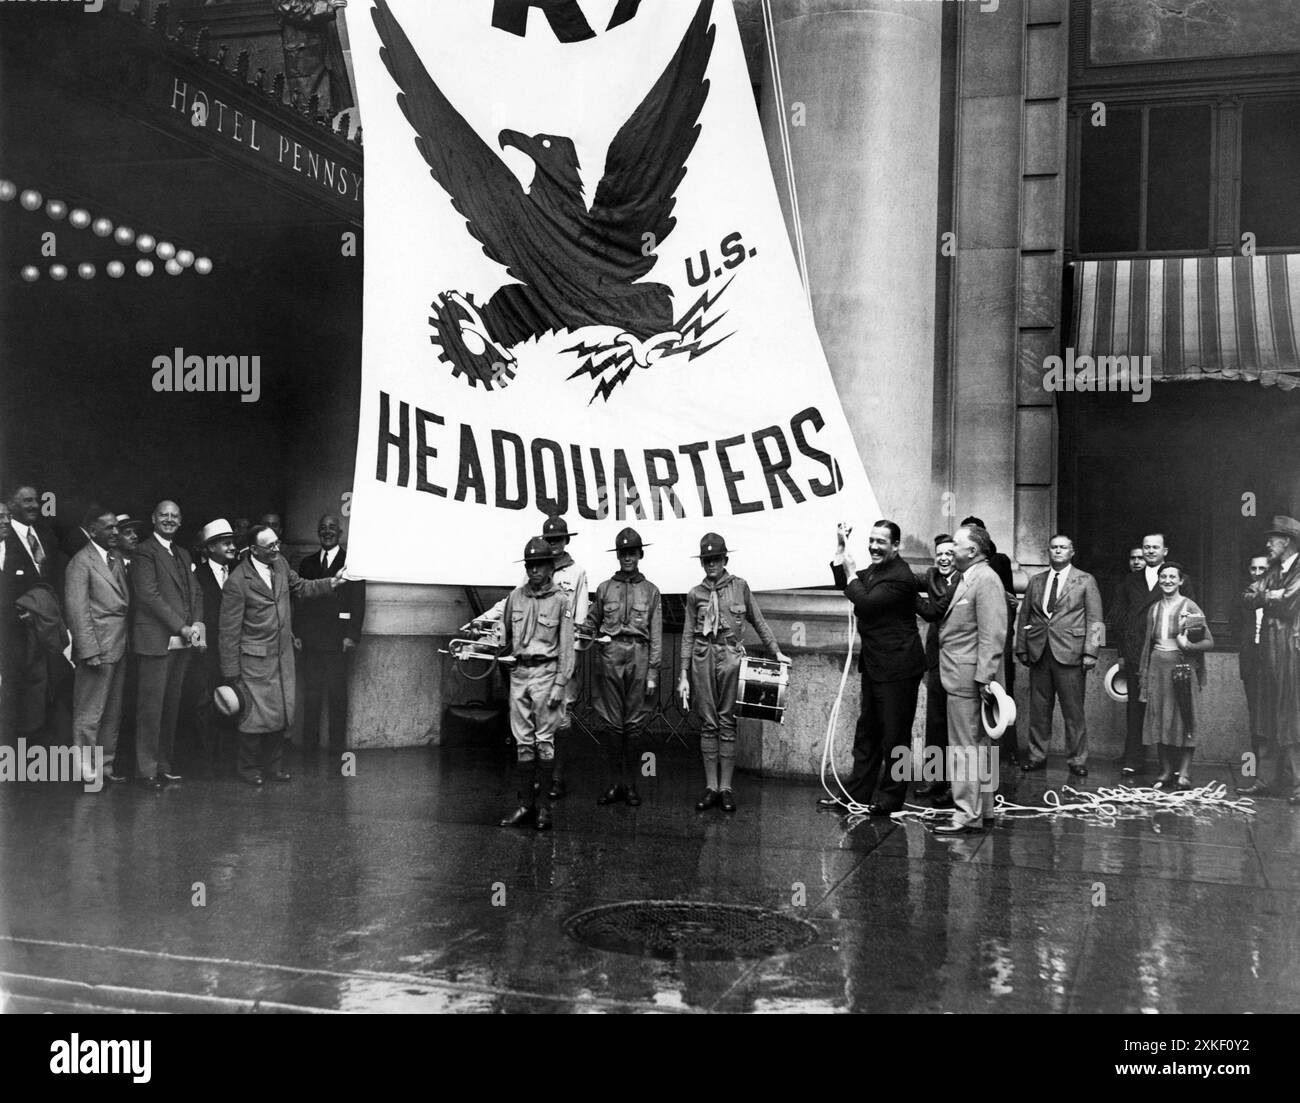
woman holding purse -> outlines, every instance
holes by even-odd
[[[1157,746],[1160,773],[1153,785],[1158,789],[1191,789],[1190,770],[1202,712],[1200,694],[1206,679],[1203,652],[1211,648],[1214,643],[1201,608],[1180,593],[1186,575],[1181,565],[1167,560],[1159,570],[1157,582],[1162,598],[1151,606],[1140,664],[1141,699],[1147,703],[1143,732],[1143,744]]]

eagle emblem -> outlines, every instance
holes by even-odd
[[[602,177],[589,208],[584,199],[575,142],[563,135],[500,130],[498,144],[524,152],[537,166],[527,189],[438,88],[385,0],[377,0],[372,14],[381,42],[380,56],[399,90],[397,99],[435,182],[445,191],[488,257],[505,267],[512,280],[481,303],[459,290],[440,290],[433,299],[429,320],[436,357],[472,386],[504,387],[517,375],[516,345],[547,334],[572,333],[580,339],[562,352],[576,361],[570,379],[587,377],[596,383],[591,398],[607,400],[636,368],[647,368],[665,357],[684,355],[691,359],[720,344],[728,336],[705,338],[724,314],[706,317],[731,280],[711,296],[706,288],[683,312],[675,313],[672,289],[646,279],[657,261],[657,249],[673,231],[675,195],[700,132],[699,116],[708,95],[707,71],[716,29],[711,24],[712,0],[702,0],[671,61],[609,145]],[[613,327],[595,338],[579,333],[589,327]]]

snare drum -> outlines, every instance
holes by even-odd
[[[741,662],[738,693],[735,713],[737,717],[772,721],[783,725],[786,697],[789,681],[789,666],[777,661],[747,656],[743,656]]]

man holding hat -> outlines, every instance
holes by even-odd
[[[554,554],[552,583],[566,598],[573,625],[585,623],[588,615],[589,595],[586,571],[566,551],[570,541],[577,533],[568,531],[566,520],[558,515],[550,515],[545,522],[540,539],[546,543]],[[559,732],[567,731],[572,725],[572,706],[577,697],[579,689],[576,674],[566,684],[566,694],[558,728]],[[502,621],[507,599],[503,599],[472,623],[480,629],[491,628]],[[565,794],[565,785],[560,772],[560,763],[558,757],[553,761],[553,774],[548,794],[551,799],[561,799]]]
[[[510,723],[516,744],[519,805],[512,814],[501,821],[501,826],[535,826],[537,830],[548,830],[552,825],[549,801],[555,757],[554,737],[562,719],[566,690],[575,666],[574,626],[569,597],[553,583],[555,553],[546,539],[534,536],[525,547],[524,560],[528,581],[506,597],[503,614],[504,640],[498,653],[515,657],[510,680]]]
[[[734,714],[738,693],[741,659],[744,653],[741,638],[744,622],[747,618],[779,662],[788,663],[745,580],[726,571],[729,553],[723,536],[709,532],[701,539],[699,556],[706,577],[687,594],[678,689],[684,709],[689,707],[693,691],[696,715],[702,720],[701,747],[706,783],[705,793],[695,806],[700,812],[719,805],[725,813],[736,811],[732,785],[735,762],[736,718]]]
[[[198,542],[206,559],[196,567],[196,574],[202,594],[204,621],[210,631],[219,631],[222,597],[225,583],[238,558],[234,529],[226,519],[218,518],[202,527]],[[198,753],[205,769],[215,775],[219,758],[221,731],[230,729],[229,721],[214,706],[212,693],[222,681],[220,656],[217,639],[209,639],[210,646],[200,662],[191,665],[195,686],[195,706],[198,741]]]
[[[238,725],[240,735],[237,765],[240,779],[254,786],[269,780],[288,783],[292,777],[282,770],[283,737],[294,718],[296,685],[290,597],[305,599],[327,594],[347,581],[339,575],[308,582],[297,575],[280,554],[280,540],[269,526],[257,525],[251,530],[250,555],[229,570],[222,592],[220,624],[220,670],[223,684],[241,683],[248,700]]]
[[[1292,774],[1289,804],[1300,805],[1300,626],[1300,521],[1288,516],[1278,515],[1265,535],[1270,561],[1265,575],[1245,592],[1245,602],[1252,607],[1262,607],[1264,614],[1260,636],[1263,665],[1263,683],[1260,704],[1260,736],[1277,747],[1278,757],[1273,787],[1268,787],[1262,782],[1243,789],[1258,795],[1281,794],[1286,758]]]
[[[645,553],[640,535],[630,527],[619,532],[614,545],[620,568],[611,578],[600,583],[586,619],[586,627],[600,637],[610,637],[608,642],[597,644],[593,692],[596,711],[611,733],[610,760],[614,783],[596,802],[604,806],[624,800],[633,807],[641,803],[635,782],[638,741],[648,722],[657,688],[657,674],[662,652],[662,621],[661,598],[658,588],[644,577],[638,566]]]

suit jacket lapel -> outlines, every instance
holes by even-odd
[[[943,617],[944,623],[951,616],[967,586],[966,572],[961,572],[959,581],[948,605]]]
[[[91,554],[92,568],[109,580],[121,596],[125,597],[127,592],[124,578],[118,576],[97,552],[92,549]]]

